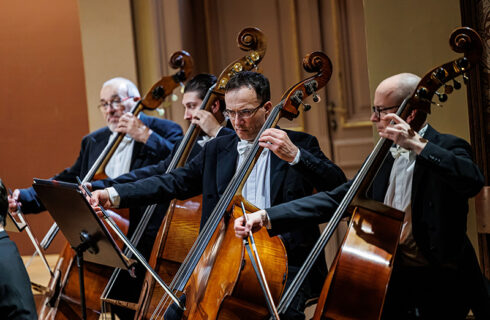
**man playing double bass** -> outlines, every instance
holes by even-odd
[[[269,81],[262,75],[254,72],[243,71],[233,76],[227,84],[225,96],[226,106],[225,114],[230,118],[236,134],[217,138],[206,144],[200,153],[183,167],[164,175],[154,176],[134,183],[115,185],[111,193],[117,193],[116,197],[110,197],[108,190],[94,191],[93,207],[99,203],[105,207],[110,207],[117,203],[122,207],[147,203],[167,201],[174,198],[184,199],[203,193],[202,228],[236,171],[240,159],[245,157],[245,153],[256,137],[268,116],[271,109]],[[309,134],[272,128],[264,131],[260,139],[264,149],[245,184],[243,192],[244,197],[253,204],[261,208],[267,207],[311,194],[314,188],[318,190],[331,190],[345,181],[345,176],[339,168],[324,156],[320,148],[317,139]],[[288,253],[288,267],[290,279],[303,261],[305,254],[318,237],[319,231],[317,226],[307,226],[281,234]],[[319,292],[319,285],[325,274],[325,265],[321,262],[286,315],[284,319],[304,319],[303,313],[305,301]]]
[[[104,82],[100,92],[100,103],[99,108],[107,126],[92,132],[83,138],[79,155],[73,165],[52,178],[57,180],[76,183],[76,177],[84,178],[107,144],[111,136],[120,133],[125,133],[126,135],[115,151],[105,168],[106,175],[113,178],[126,173],[130,170],[156,163],[168,157],[174,145],[182,136],[182,130],[180,126],[172,121],[149,116],[142,113],[137,117],[130,113],[140,98],[140,94],[136,86],[128,79],[117,77]],[[36,213],[46,210],[32,187],[25,189],[15,190],[12,197],[9,197],[9,209],[14,213],[20,205],[24,213]],[[143,212],[143,208],[133,207],[130,211],[128,236],[132,235]],[[131,301],[132,291],[120,291],[125,300]]]
[[[133,169],[156,163],[169,155],[175,143],[182,135],[182,131],[179,125],[171,121],[148,116],[141,114],[139,118],[129,112],[140,98],[139,92],[135,85],[128,79],[118,77],[108,80],[103,84],[100,94],[100,109],[107,126],[91,133],[84,137],[82,141],[80,153],[75,163],[52,178],[57,180],[76,183],[77,176],[83,179],[108,142],[111,135],[119,133],[126,133],[126,136],[118,147],[106,167],[106,174],[110,177],[116,177]],[[9,196],[9,210],[15,213],[20,205],[24,213],[37,213],[46,210],[32,187],[25,189],[17,189],[13,192],[13,196]]]
[[[470,307],[477,319],[490,319],[489,300],[473,248],[466,234],[466,219],[468,211],[468,199],[476,195],[483,185],[483,176],[471,157],[471,148],[467,142],[454,136],[440,133],[426,123],[418,133],[413,131],[408,123],[415,117],[417,111],[413,111],[406,121],[394,114],[404,99],[415,90],[421,78],[412,74],[402,73],[388,78],[380,83],[375,92],[373,112],[370,119],[375,125],[380,136],[392,140],[396,145],[380,169],[372,185],[372,198],[405,212],[400,241],[383,311],[382,319],[465,319]],[[255,230],[267,224],[270,228],[269,233],[278,234],[294,228],[300,222],[304,225],[322,223],[328,221],[351,185],[350,181],[330,192],[324,192],[250,214],[246,225],[242,218],[235,221],[236,236],[243,237],[250,230]]]
[[[202,73],[195,76],[186,83],[182,100],[182,105],[184,109],[184,120],[195,124],[202,130],[200,136],[190,152],[189,159],[191,159],[198,154],[206,143],[216,137],[233,133],[233,131],[223,115],[225,107],[224,101],[218,99],[212,104],[211,111],[199,110],[209,88],[218,81],[214,75]],[[166,171],[181,141],[178,139],[170,155],[158,163],[133,170],[114,179],[110,178],[92,182],[88,187],[94,190],[102,189],[117,184],[132,182],[155,175],[164,174]]]
[[[210,111],[199,110],[209,88],[217,81],[215,76],[210,74],[197,74],[185,84],[182,102],[184,109],[184,120],[197,125],[202,129],[202,133],[192,148],[188,159],[195,157],[206,143],[216,137],[233,133],[232,129],[226,127],[227,123],[222,113],[224,109],[224,102],[219,99],[215,100]],[[110,178],[94,181],[88,184],[89,188],[95,190],[102,189],[117,184],[132,182],[155,175],[164,174],[172,160],[182,140],[178,139],[175,144],[170,155],[164,158],[158,163],[138,168],[115,178]],[[122,299],[131,302],[137,302],[146,270],[137,266],[136,271],[136,278],[130,277],[128,273],[122,273],[111,290],[110,297],[117,300]],[[168,207],[168,201],[157,206],[136,247],[144,257],[148,260],[158,231]],[[121,319],[134,319],[134,311],[112,305],[112,308]]]

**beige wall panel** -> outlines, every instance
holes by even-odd
[[[461,56],[452,51],[448,44],[449,35],[453,29],[461,25],[459,0],[446,0],[428,1],[424,0],[402,1],[364,0],[367,35],[367,46],[370,88],[372,97],[378,82],[391,75],[402,72],[411,72],[421,76],[432,68]],[[469,125],[466,98],[466,89],[452,93],[443,108],[433,107],[428,120],[439,132],[455,134],[469,141]],[[472,209],[468,218],[468,233],[475,248],[477,247],[476,234],[476,217]]]
[[[360,153],[369,155],[373,148],[372,145],[372,137],[368,137],[360,138],[344,139],[341,141],[334,142],[334,153],[338,156],[337,161],[338,163],[342,163],[342,167],[346,176],[350,177],[354,177],[358,170],[359,170],[360,162],[364,161],[364,159],[360,159],[359,154]]]
[[[85,73],[87,104],[89,119],[89,125],[90,131],[103,127],[105,123],[98,109],[100,88],[105,81],[116,76],[121,76],[129,79],[138,85],[137,77],[130,0],[78,0],[83,50],[83,60]]]
[[[263,31],[267,39],[267,51],[264,59],[260,65],[264,75],[269,78],[271,85],[271,94],[273,103],[278,103],[285,89],[293,83],[291,70],[297,69],[298,62],[289,53],[295,48],[291,42],[291,30],[285,26],[289,24],[289,1],[260,0],[244,1],[235,1],[217,0],[211,1],[210,8],[216,6],[219,10],[210,10],[210,27],[212,55],[210,57],[212,72],[218,75],[224,67],[237,58],[243,56],[243,51],[239,50],[236,43],[237,34],[245,27],[257,27]],[[283,50],[285,46],[290,50]],[[254,12],[248,15],[247,12]]]

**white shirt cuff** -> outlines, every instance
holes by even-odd
[[[109,198],[114,208],[118,208],[120,204],[120,197],[118,193],[114,187],[110,187],[106,189],[109,195]]]
[[[292,162],[289,162],[290,165],[295,165],[299,162],[301,154],[300,150],[298,147],[298,151],[295,157]]]
[[[214,138],[218,136],[219,134],[219,133],[223,127],[224,126],[220,126],[220,127],[216,133],[217,134],[213,137],[210,138]]]
[[[271,225],[270,218],[267,212],[268,211],[263,210],[265,211],[265,214],[267,218],[267,220],[265,225],[266,229],[270,229],[269,230],[271,229]]]

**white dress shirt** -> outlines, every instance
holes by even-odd
[[[122,174],[129,173],[130,169],[131,162],[134,145],[134,140],[126,135],[121,142],[115,151],[113,155],[107,164],[105,169],[105,173],[111,178],[115,178]],[[110,142],[112,137],[117,135],[117,132],[113,132],[109,140]]]
[[[426,259],[421,255],[420,251],[415,242],[412,232],[412,222],[411,201],[413,176],[416,160],[416,153],[413,151],[409,151],[399,147],[395,147],[396,150],[391,150],[395,158],[390,175],[388,188],[384,200],[385,204],[401,211],[405,212],[400,238],[399,250],[403,258],[402,263],[406,265],[419,266],[427,264]],[[422,130],[418,133],[423,136],[427,128],[427,124]]]

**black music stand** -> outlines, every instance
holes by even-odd
[[[53,180],[48,180],[34,179],[34,188],[42,202],[58,225],[71,246],[77,252],[77,265],[79,269],[80,292],[82,312],[82,318],[86,320],[86,313],[85,296],[83,272],[83,260],[117,268],[128,270],[132,266],[135,261],[127,258],[118,247],[112,237],[87,200],[77,184],[61,182]]]

